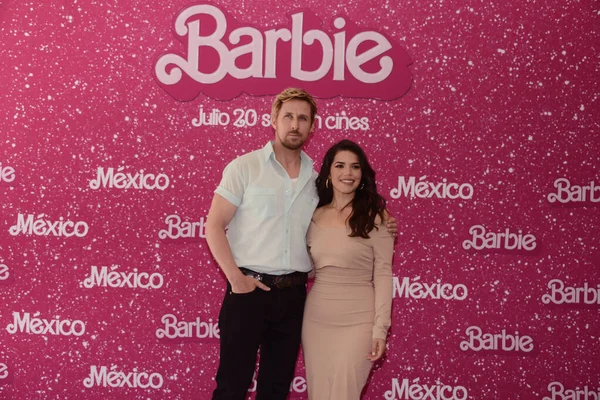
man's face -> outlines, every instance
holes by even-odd
[[[313,129],[313,121],[311,121],[311,108],[309,103],[302,100],[292,99],[282,104],[282,105],[276,120],[271,123],[275,131],[275,142],[280,144],[286,148],[292,150],[296,150],[302,147],[302,146],[308,138]]]

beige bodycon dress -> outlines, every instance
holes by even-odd
[[[373,338],[386,338],[390,322],[392,295],[392,276],[391,265],[393,253],[393,239],[384,225],[370,232],[370,238],[349,237],[350,228],[338,227],[321,227],[311,222],[307,236],[307,240],[316,273],[314,283],[307,297],[305,308],[302,333],[302,342],[309,396],[309,400],[351,400],[358,399],[367,380],[372,364],[366,357],[371,353]]]

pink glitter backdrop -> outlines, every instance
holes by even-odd
[[[592,1],[530,2],[474,2],[308,1],[303,3],[248,0],[210,3],[225,14],[231,29],[249,26],[261,31],[291,27],[291,14],[304,12],[306,29],[321,29],[333,38],[335,18],[344,17],[348,41],[359,32],[376,31],[392,43],[393,75],[375,89],[349,76],[335,83],[330,74],[305,86],[318,95],[322,124],[305,149],[317,166],[328,146],[345,137],[363,145],[378,174],[378,184],[400,226],[394,261],[396,288],[387,358],[376,365],[364,399],[596,399],[600,394],[600,248],[600,197],[599,82],[600,6]],[[178,90],[189,94],[185,102],[157,79],[155,65],[163,54],[186,55],[186,42],[175,34],[175,20],[181,11],[200,2],[174,1],[43,2],[0,2],[1,71],[0,168],[0,399],[209,399],[218,359],[218,312],[225,282],[203,239],[204,219],[224,165],[236,156],[262,146],[273,135],[260,118],[270,112],[272,94],[297,81],[285,76],[273,81],[225,79],[213,85],[200,85],[186,77]],[[300,356],[290,398],[307,399],[303,363]],[[100,169],[107,175],[110,168],[129,188],[94,183]],[[323,55],[304,45],[303,66],[314,69]],[[289,68],[292,52],[283,45],[277,56],[278,75]],[[225,125],[200,125],[201,113],[231,117]],[[105,268],[113,284],[99,286],[89,277]],[[172,321],[194,323],[198,326],[174,332],[165,328]],[[127,176],[146,176],[151,188],[136,188]],[[497,346],[477,339],[479,333],[496,335]],[[235,121],[252,121],[256,112],[257,124],[236,127]],[[345,117],[360,120],[352,129],[344,126]],[[90,375],[95,373],[107,373],[108,385]],[[377,71],[379,64],[365,63],[364,70]]]

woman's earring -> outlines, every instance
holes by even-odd
[[[360,190],[364,189],[364,182],[360,185],[359,190]]]
[[[330,188],[329,187],[330,178],[328,177],[326,181],[326,188]]]

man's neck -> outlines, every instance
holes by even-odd
[[[287,171],[291,178],[297,177],[300,168],[301,162],[301,149],[293,150],[287,148],[283,146],[278,142],[273,143],[273,148],[275,155],[276,160],[281,164],[283,168]]]

